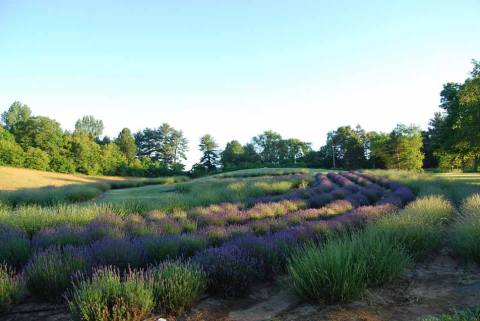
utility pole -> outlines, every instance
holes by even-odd
[[[336,145],[332,144],[332,158],[333,166],[334,170],[336,168],[335,159],[335,146]]]

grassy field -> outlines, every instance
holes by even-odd
[[[109,176],[91,176],[75,174],[76,175],[48,172],[29,169],[0,166],[0,190],[9,190],[9,191],[27,188],[39,188],[49,186],[62,186],[74,184],[97,183],[107,181],[121,181],[126,180],[129,178]]]

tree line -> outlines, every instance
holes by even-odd
[[[236,140],[229,141],[222,151],[214,138],[208,134],[201,136],[198,147],[203,157],[193,166],[189,174],[199,176],[219,171],[263,167],[302,167],[343,169],[366,168],[379,168],[413,170],[438,167],[444,170],[460,169],[477,171],[480,164],[480,63],[474,60],[470,76],[462,83],[446,83],[440,94],[442,112],[435,113],[427,130],[423,131],[418,126],[398,124],[390,133],[372,131],[368,132],[361,127],[342,126],[328,133],[325,145],[318,150],[313,150],[310,143],[294,138],[284,138],[277,132],[267,131],[252,138],[250,142],[243,144]],[[182,131],[164,122],[157,128],[146,128],[135,133],[124,127],[114,139],[103,135],[104,123],[91,116],[84,116],[76,122],[74,132],[62,130],[59,123],[47,117],[33,115],[30,107],[16,101],[1,115],[0,130],[0,165],[23,167],[56,172],[130,176],[158,176],[185,173],[185,164],[188,142]]]

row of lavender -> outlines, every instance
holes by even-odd
[[[320,240],[330,233],[363,226],[369,220],[385,215],[413,198],[413,194],[403,185],[358,173],[317,175],[311,186],[273,197],[265,203],[258,199],[253,201],[254,206],[242,209],[239,205],[226,204],[194,209],[188,212],[177,212],[170,215],[154,212],[147,216],[131,215],[125,220],[113,215],[102,215],[86,226],[66,226],[42,230],[30,239],[23,231],[12,227],[4,226],[0,228],[0,257],[9,264],[19,269],[28,261],[23,270],[30,292],[41,299],[46,297],[44,286],[48,286],[49,299],[59,298],[69,285],[69,276],[80,271],[86,273],[99,266],[113,265],[121,269],[146,267],[167,260],[179,259],[192,261],[207,273],[208,288],[211,293],[227,296],[241,295],[255,282],[269,278],[286,267],[286,249],[308,240]]]

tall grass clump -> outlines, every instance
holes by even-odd
[[[312,302],[324,301],[329,303],[347,301],[355,298],[361,294],[367,286],[379,286],[396,278],[402,273],[410,262],[410,258],[395,238],[376,228],[367,228],[367,230],[338,238],[329,238],[324,245],[308,243],[302,247],[293,250],[288,262],[287,270],[290,276],[295,291],[302,297]]]
[[[352,244],[350,240],[344,239],[328,241],[323,247],[313,243],[308,243],[301,248],[294,251],[289,259],[289,263],[287,268],[294,289],[298,295],[311,302],[320,302],[324,301],[328,303],[346,301],[357,297],[363,292],[367,285],[367,262],[358,260],[356,249]]]
[[[458,254],[465,258],[480,262],[480,194],[474,194],[465,200],[461,207],[461,215],[455,223],[452,233],[452,246]]]
[[[453,217],[454,209],[450,202],[440,196],[426,196],[411,203],[396,215],[389,216],[378,221],[377,225],[379,229],[389,234],[394,238],[415,258],[419,258],[440,247],[444,237],[446,223]]]
[[[19,301],[23,294],[23,282],[20,276],[15,274],[15,272],[5,264],[0,264],[0,312],[6,310],[10,305],[15,303]]]
[[[22,267],[28,260],[30,255],[30,241],[27,236],[25,232],[18,228],[17,227],[3,224],[0,224],[0,264],[5,263],[16,268]]]
[[[187,310],[192,306],[193,302],[199,298],[206,289],[207,281],[205,273],[198,267],[190,263],[172,262],[166,262],[151,270],[151,274],[155,306],[156,311],[163,313],[181,313]]]
[[[402,245],[397,243],[397,241],[393,236],[388,234],[377,228],[373,225],[365,230],[365,232],[352,236],[352,245],[356,247],[356,251],[359,260],[366,262],[367,276],[367,282],[369,286],[380,286],[397,278],[404,272],[410,262],[410,257],[405,250]]]
[[[75,281],[69,304],[70,313],[74,321],[142,321],[149,317],[154,307],[154,301],[153,290],[151,282],[142,271],[129,271],[126,275],[122,277],[119,271],[112,267],[105,267],[94,271],[92,277],[81,276]]]
[[[74,274],[87,271],[89,264],[85,250],[81,248],[67,247],[63,248],[57,247],[51,247],[42,252],[36,254],[27,265],[25,269],[26,287],[33,296],[40,300],[59,301],[66,290],[71,287],[71,279]]]
[[[468,309],[464,311],[456,311],[451,314],[445,314],[438,316],[432,317],[428,317],[422,320],[423,321],[476,321],[480,320],[480,307],[476,307],[478,308],[474,308]]]

